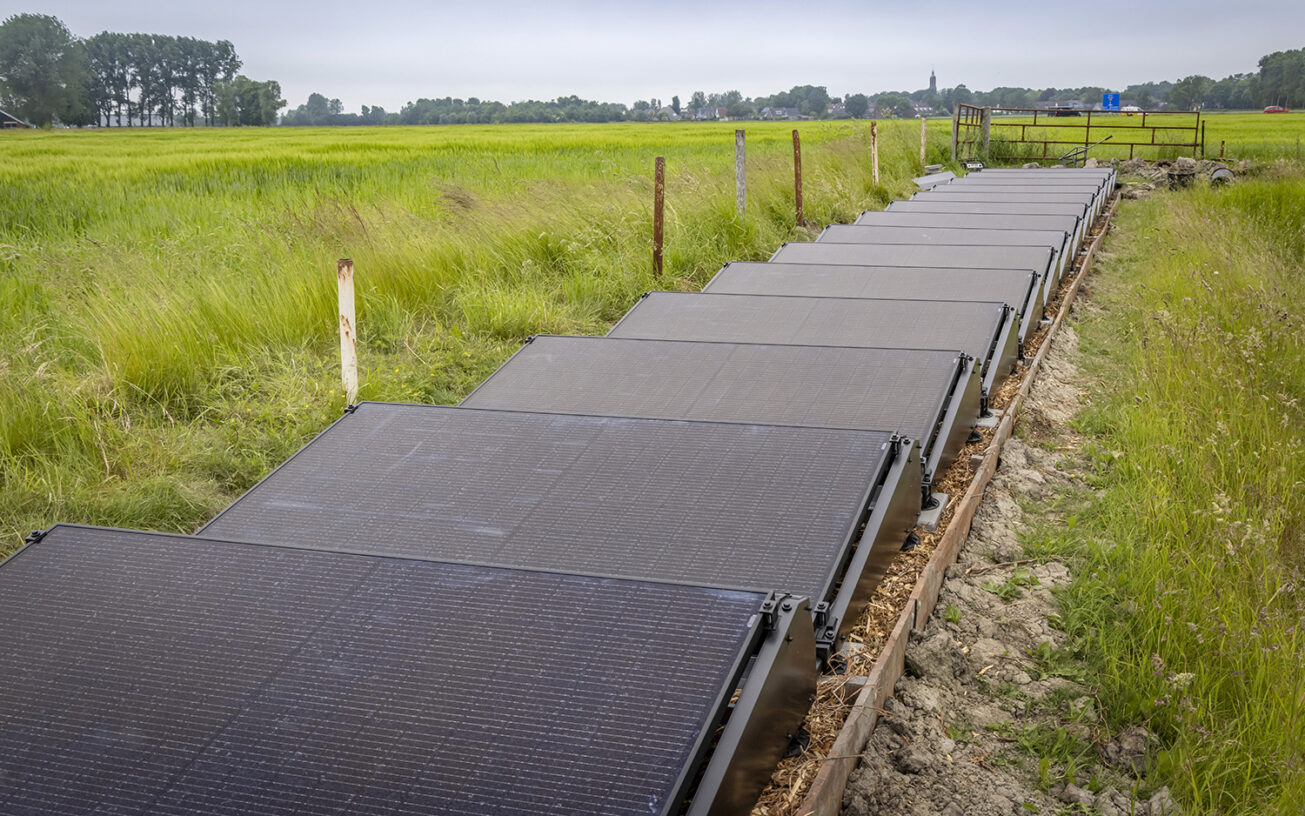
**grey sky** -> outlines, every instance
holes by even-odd
[[[555,2],[419,2],[415,0],[364,0],[291,3],[278,0],[35,0],[26,4],[0,0],[0,18],[21,12],[53,13],[81,37],[105,30],[185,35],[233,41],[250,78],[279,80],[292,108],[314,91],[342,99],[347,111],[368,103],[393,111],[417,97],[470,96],[505,101],[570,95],[629,104],[640,99],[736,89],[752,97],[802,84],[825,85],[833,94],[926,88],[930,67],[936,68],[940,88],[961,84],[983,90],[1002,85],[1036,87],[1119,86],[1198,73],[1216,77],[1255,69],[1260,55],[1305,46],[1305,1],[1267,0],[1172,2],[1101,0],[1094,3],[1015,0],[982,4],[940,0],[936,2],[661,2],[570,0]]]

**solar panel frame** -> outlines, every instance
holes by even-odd
[[[830,456],[837,451],[830,439],[817,456],[819,432],[845,436],[843,443],[861,442],[863,446],[878,445],[883,455],[877,462],[856,465],[863,481],[854,486],[855,498],[848,498],[844,523],[836,519],[833,523],[843,523],[821,577],[809,590],[775,586],[779,581],[742,580],[735,582],[690,572],[653,574],[638,569],[628,551],[610,568],[575,561],[565,564],[565,558],[578,558],[579,542],[568,539],[569,549],[554,556],[563,559],[563,563],[522,562],[510,560],[516,556],[508,552],[506,559],[480,558],[444,552],[438,554],[439,561],[485,566],[569,572],[636,580],[656,580],[707,585],[728,589],[777,591],[811,598],[822,654],[847,630],[883,575],[900,543],[914,526],[921,507],[922,466],[918,441],[895,436],[889,432],[737,423],[649,419],[491,410],[477,408],[370,402],[362,402],[348,411],[201,528],[196,535],[235,541],[266,541],[271,537],[278,543],[290,542],[313,547],[307,531],[286,526],[286,519],[277,519],[281,526],[272,530],[259,524],[262,520],[260,508],[250,506],[284,480],[318,475],[317,460],[332,458],[329,453],[322,454],[316,449],[365,411],[408,409],[451,417],[494,416],[543,421],[591,421],[597,423],[630,423],[663,429],[691,429],[703,435],[712,427],[732,430],[740,438],[752,440],[751,455],[768,450],[779,456],[786,453],[777,446],[809,453],[808,467],[813,463],[830,464]],[[793,519],[787,544],[797,548],[798,533],[815,534],[808,501],[790,506],[780,519],[767,520],[765,529],[785,529],[783,521]],[[735,546],[758,541],[759,530],[741,533],[735,529],[742,509],[732,509],[736,525],[694,533],[690,540],[705,545],[709,531],[715,544],[731,535]],[[758,505],[774,514],[784,500],[793,501],[795,487],[790,481],[783,492]],[[766,470],[750,471],[738,466],[723,483],[735,489],[751,473],[773,479]],[[701,506],[703,497],[723,493],[718,481],[712,491],[709,485],[697,485],[686,491]],[[638,526],[614,531],[612,539],[630,547],[637,534],[647,528]],[[371,532],[383,522],[377,511],[358,520],[358,526]],[[323,508],[338,517],[348,513],[365,514],[371,511],[333,504]],[[805,562],[813,562],[818,541],[801,542]],[[671,515],[680,525],[689,521],[690,510],[698,512],[687,505]],[[470,537],[457,543],[462,548],[475,541],[485,541],[485,532],[477,530],[474,519],[471,528],[480,538]],[[679,562],[691,555],[701,560],[702,553],[688,553],[675,561],[674,566],[687,570],[689,566]],[[376,478],[365,476],[356,480],[361,489],[367,489]],[[833,484],[823,483],[821,499],[833,493]],[[657,454],[663,464],[672,451],[657,448]],[[291,500],[271,499],[293,509],[302,511]],[[461,442],[460,433],[450,433],[438,438]],[[725,452],[713,451],[714,461],[721,465]],[[522,449],[516,446],[512,466],[518,465]],[[376,458],[379,454],[374,442],[367,452]],[[635,497],[621,507],[638,507]],[[809,516],[797,523],[797,509]],[[367,546],[366,541],[354,540],[354,547]],[[346,500],[355,504],[360,500],[353,495]],[[404,510],[402,517],[413,516],[412,511]],[[609,490],[621,482],[607,482]],[[401,558],[409,553],[389,552]],[[752,517],[742,515],[743,525]],[[693,444],[705,444],[701,436]],[[387,496],[385,500],[394,502],[397,497]],[[723,512],[726,504],[713,508]],[[856,592],[844,592],[851,586]],[[500,461],[494,467],[506,466]],[[851,449],[842,452],[851,456]],[[483,486],[471,485],[483,491]]]
[[[1066,263],[1072,263],[1070,244],[1071,233],[1063,230],[1002,230],[935,227],[916,227],[863,224],[839,224],[827,226],[816,239],[816,243],[846,243],[876,245],[985,245],[1009,247],[1034,246],[1052,248],[1052,272],[1045,277],[1049,296],[1054,284],[1059,282],[1067,272]]]
[[[1084,189],[1093,191],[1095,207],[1098,211],[1103,208],[1106,199],[1113,187],[1105,178],[1048,178],[1039,176],[1025,177],[1013,177],[1007,176],[985,177],[975,175],[956,179],[951,186],[1018,187],[1023,189],[1036,190],[1044,188],[1065,189]]]
[[[931,292],[946,292],[950,299],[988,299],[995,296],[1017,311],[1019,318],[1018,339],[1023,344],[1036,329],[1044,314],[1044,280],[1041,274],[1025,269],[972,269],[960,267],[917,267],[769,262],[729,262],[702,288],[705,293],[796,295],[800,296],[876,298],[881,299],[918,298]]]
[[[995,305],[993,332],[980,346],[956,349],[972,356],[979,362],[984,400],[1013,370],[1019,355],[1018,318],[1015,310],[1003,303],[993,302],[908,299],[840,298],[810,298],[782,295],[744,295],[656,291],[648,293],[610,329],[607,336],[620,337],[676,338],[664,327],[654,330],[646,326],[636,328],[632,325],[640,320],[637,311],[649,303],[684,298],[737,298],[736,307],[777,308],[782,305],[798,308],[834,310],[845,309],[879,310],[881,320],[885,309],[893,318],[900,318],[907,309],[923,314],[970,304],[976,308]],[[880,347],[885,344],[868,337],[864,343],[845,342],[842,338],[824,335],[804,338],[804,342],[776,339],[748,331],[745,336],[740,328],[739,336],[703,334],[678,338],[724,342],[760,342],[789,345],[831,345]],[[927,338],[894,338],[896,342],[903,342],[922,348],[944,348],[941,341],[932,344]],[[772,330],[776,324],[771,321],[756,331]],[[822,245],[804,244],[795,246],[821,246],[827,249],[848,245]],[[691,308],[692,301],[680,301],[686,304],[681,310]],[[911,328],[923,325],[918,321],[913,321]],[[822,322],[819,330],[827,329],[828,325]],[[748,298],[758,299],[749,305]]]
[[[925,198],[954,198],[958,200],[990,201],[1029,201],[1042,203],[1079,202],[1086,204],[1093,223],[1101,211],[1103,202],[1096,191],[1087,188],[1071,186],[1036,186],[1000,185],[952,185],[948,184],[914,194],[910,200]]]
[[[693,340],[540,335],[533,337],[461,402],[460,407],[662,419],[739,422],[890,431],[921,442],[925,496],[934,476],[949,465],[981,413],[977,363],[969,355],[945,350],[710,342]],[[856,383],[863,375],[867,384],[886,382],[908,387],[907,401],[924,388],[935,389],[926,404],[914,403],[912,424],[906,426],[906,404],[882,398],[872,405],[870,391]],[[764,386],[769,395],[758,395],[750,386],[761,381],[747,372],[766,366]],[[912,371],[929,372],[930,378],[906,382]]]
[[[27,672],[56,671],[59,708],[48,712],[24,710],[51,693],[53,684],[27,684],[0,712],[0,723],[17,715],[25,725],[0,729],[0,744],[12,742],[8,756],[20,755],[27,745],[49,756],[65,742],[35,736],[43,725],[75,725],[94,746],[94,754],[77,749],[78,762],[39,762],[36,767],[64,779],[42,779],[35,790],[15,784],[35,775],[29,762],[0,781],[0,796],[9,814],[46,813],[54,795],[121,814],[248,813],[336,814],[343,801],[367,796],[359,783],[346,784],[351,772],[367,767],[337,755],[325,764],[333,778],[316,777],[311,795],[283,785],[253,784],[247,767],[278,747],[292,751],[300,776],[310,772],[319,755],[306,748],[315,743],[319,751],[349,745],[384,747],[391,761],[375,768],[411,768],[412,750],[425,754],[428,769],[442,740],[413,738],[422,724],[447,730],[443,717],[422,716],[422,710],[437,709],[453,689],[463,704],[468,682],[492,667],[469,653],[458,659],[438,633],[450,631],[448,615],[462,608],[458,598],[480,598],[482,581],[515,580],[485,598],[514,613],[510,590],[532,583],[573,593],[587,588],[593,596],[588,604],[574,602],[547,614],[548,607],[534,607],[537,627],[554,617],[590,617],[590,629],[618,611],[608,605],[617,600],[623,612],[639,599],[663,616],[682,609],[674,599],[700,598],[701,615],[712,611],[711,600],[733,596],[733,647],[684,650],[691,640],[703,643],[713,634],[704,627],[663,626],[652,620],[639,626],[603,626],[612,646],[623,638],[630,643],[614,652],[649,660],[649,631],[664,631],[680,642],[675,653],[658,655],[655,666],[673,658],[672,674],[684,678],[700,674],[697,704],[682,720],[678,751],[665,762],[655,794],[632,767],[625,775],[624,807],[612,809],[613,789],[574,781],[580,770],[601,766],[608,774],[617,761],[609,749],[625,750],[626,760],[653,756],[653,728],[636,726],[639,742],[599,743],[620,721],[596,711],[580,745],[598,750],[583,768],[568,760],[565,778],[572,789],[594,787],[608,795],[601,812],[645,813],[662,793],[661,814],[679,813],[692,795],[690,813],[751,808],[815,692],[815,651],[807,599],[666,583],[461,564],[262,543],[193,538],[172,534],[60,524],[29,537],[28,544],[0,565],[0,608],[18,608],[0,639],[19,638],[0,657],[20,661]],[[490,803],[462,801],[427,775],[406,771],[410,785],[399,804],[383,781],[389,802],[353,802],[373,815],[411,813],[414,795],[443,812],[483,813]],[[502,653],[516,654],[516,647],[537,650],[528,664],[538,676],[547,651],[564,659],[591,652],[568,651],[588,645],[586,626],[575,627],[562,641],[550,642],[497,626]],[[111,721],[122,721],[127,731],[125,751],[167,757],[160,762],[133,761],[128,785],[125,768],[103,767],[116,761]],[[374,714],[342,727],[336,708],[378,682],[391,692],[384,696],[364,694]],[[231,568],[240,557],[281,567],[243,573],[255,585],[232,593]],[[311,602],[318,596],[367,599],[369,580],[374,589],[356,621],[339,602],[318,612]],[[436,628],[433,647],[421,653],[401,645],[402,629]],[[401,693],[434,680],[449,658],[462,682],[444,676],[436,694],[422,694],[406,703]],[[87,625],[71,618],[64,595],[76,588],[76,603],[96,608]],[[544,800],[533,803],[511,798],[490,808],[495,812],[538,812]],[[94,636],[99,658],[49,628],[61,624],[82,639]],[[171,706],[191,717],[158,716],[169,709],[147,695],[167,682]],[[213,617],[216,603],[235,607],[243,594],[238,616],[228,628]],[[405,616],[400,611],[421,601],[445,606],[444,614]],[[129,582],[116,597],[92,596],[87,590],[121,578]],[[487,697],[511,698],[512,686],[488,685],[468,706]],[[152,555],[143,573],[117,540]],[[593,803],[550,801],[547,810],[598,810]],[[348,657],[338,650],[365,646],[368,638],[387,650]],[[60,565],[55,541],[70,537],[73,563]],[[285,723],[333,723],[335,736],[324,730],[285,729]],[[475,763],[481,775],[498,767],[493,747]],[[22,626],[23,614],[44,627],[45,637],[33,639]],[[188,742],[177,738],[197,718],[207,729]],[[84,711],[73,717],[66,692],[80,689]],[[331,585],[331,561],[350,568]],[[175,690],[189,668],[195,677],[183,694]],[[204,627],[184,626],[191,611],[205,620]],[[84,699],[97,694],[113,695],[113,706]],[[410,724],[391,739],[377,740],[401,722]],[[211,789],[234,774],[240,787]],[[364,685],[338,675],[336,667],[348,668]],[[36,796],[38,810],[29,811],[20,798]],[[138,680],[124,684],[118,677],[138,669]],[[42,614],[42,604],[59,604],[59,614]],[[78,670],[59,669],[59,660],[75,660]],[[715,675],[704,673],[709,655],[714,653]],[[453,642],[476,640],[473,632],[461,632]],[[652,686],[642,671],[624,674]],[[688,697],[676,690],[677,707],[685,709]],[[525,707],[511,707],[516,716],[537,699],[533,693]],[[477,626],[487,624],[482,611],[473,613]],[[589,682],[591,689],[604,690],[610,682]],[[657,717],[663,736],[667,733],[664,712]],[[36,647],[41,654],[22,656],[24,647]],[[95,552],[97,537],[111,553]],[[330,689],[312,694],[314,680]],[[372,659],[370,674],[356,662]],[[425,780],[426,796],[411,790]],[[211,718],[225,706],[235,714]],[[347,631],[326,626],[334,617]],[[144,580],[150,589],[144,596],[136,585]],[[182,561],[169,561],[168,544]],[[106,662],[105,671],[94,670],[97,659]],[[167,664],[152,669],[148,657]],[[377,782],[376,770],[362,782]],[[311,670],[325,660],[326,672]],[[296,736],[313,741],[287,743]],[[601,719],[607,732],[592,726]],[[250,664],[258,654],[269,658]],[[224,671],[241,683],[228,682]]]

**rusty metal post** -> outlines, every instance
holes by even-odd
[[[951,146],[951,160],[956,162],[957,158],[961,103],[956,103],[954,109]]]
[[[1204,160],[1205,152],[1205,145],[1206,141],[1205,136],[1205,122],[1200,122],[1200,157]],[[1199,119],[1199,113],[1198,115],[1198,121]]]
[[[358,357],[356,331],[354,273],[352,259],[338,259],[337,266],[338,294],[342,384],[346,395],[347,404],[352,404],[356,401],[358,389],[358,378],[357,367]]]
[[[803,210],[802,173],[800,139],[798,129],[792,130],[795,183],[795,200],[796,220],[797,226],[803,226],[805,222]]]
[[[735,141],[736,153],[735,157],[736,181],[736,204],[737,212],[740,218],[744,217],[746,205],[746,175],[745,162],[746,158],[745,137],[745,129],[735,129]]]
[[[1223,161],[1225,157],[1225,150],[1226,140],[1221,140],[1220,149],[1219,160]]]
[[[877,187],[880,182],[877,125],[877,121],[871,121],[871,153],[872,175],[872,184]]]
[[[664,206],[665,178],[665,158],[660,156],[655,158],[654,207],[653,250],[653,262],[654,276],[660,278],[663,271]]]
[[[921,115],[920,148],[920,161],[922,169],[927,163],[926,153],[927,141],[927,119]]]

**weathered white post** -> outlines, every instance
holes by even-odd
[[[878,141],[877,128],[877,122],[871,121],[871,151],[872,173],[872,183],[877,187],[880,182]]]
[[[746,205],[746,181],[745,158],[746,154],[745,143],[745,130],[737,128],[735,132],[736,150],[735,160],[736,168],[736,206],[739,217],[744,217]]]
[[[342,383],[345,391],[347,404],[353,405],[356,400],[358,389],[358,380],[357,365],[358,360],[355,311],[355,295],[352,259],[339,259],[337,265],[338,293]]]

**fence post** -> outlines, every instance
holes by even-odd
[[[872,184],[877,187],[880,182],[877,125],[877,121],[871,121],[871,153],[872,175]]]
[[[920,159],[922,170],[927,164],[926,150],[927,144],[927,118],[921,115],[920,150]]]
[[[961,107],[960,103],[954,103],[953,122],[951,146],[951,158],[953,162],[957,160],[959,126]]]
[[[338,294],[342,384],[346,394],[347,404],[353,405],[357,399],[358,383],[357,363],[358,359],[356,331],[354,274],[352,259],[338,259],[337,266]]]
[[[804,225],[802,180],[801,151],[799,131],[795,128],[792,132],[795,181],[795,199],[796,223],[799,227]]]
[[[654,209],[653,254],[654,277],[660,278],[663,271],[664,204],[665,172],[665,158],[660,156],[655,158]]]
[[[736,153],[735,157],[736,171],[736,208],[741,219],[744,215],[746,206],[745,133],[745,129],[735,129],[735,141]]]
[[[991,121],[992,111],[991,107],[985,106],[982,111],[982,150],[984,160],[987,160],[990,148],[990,141]]]

